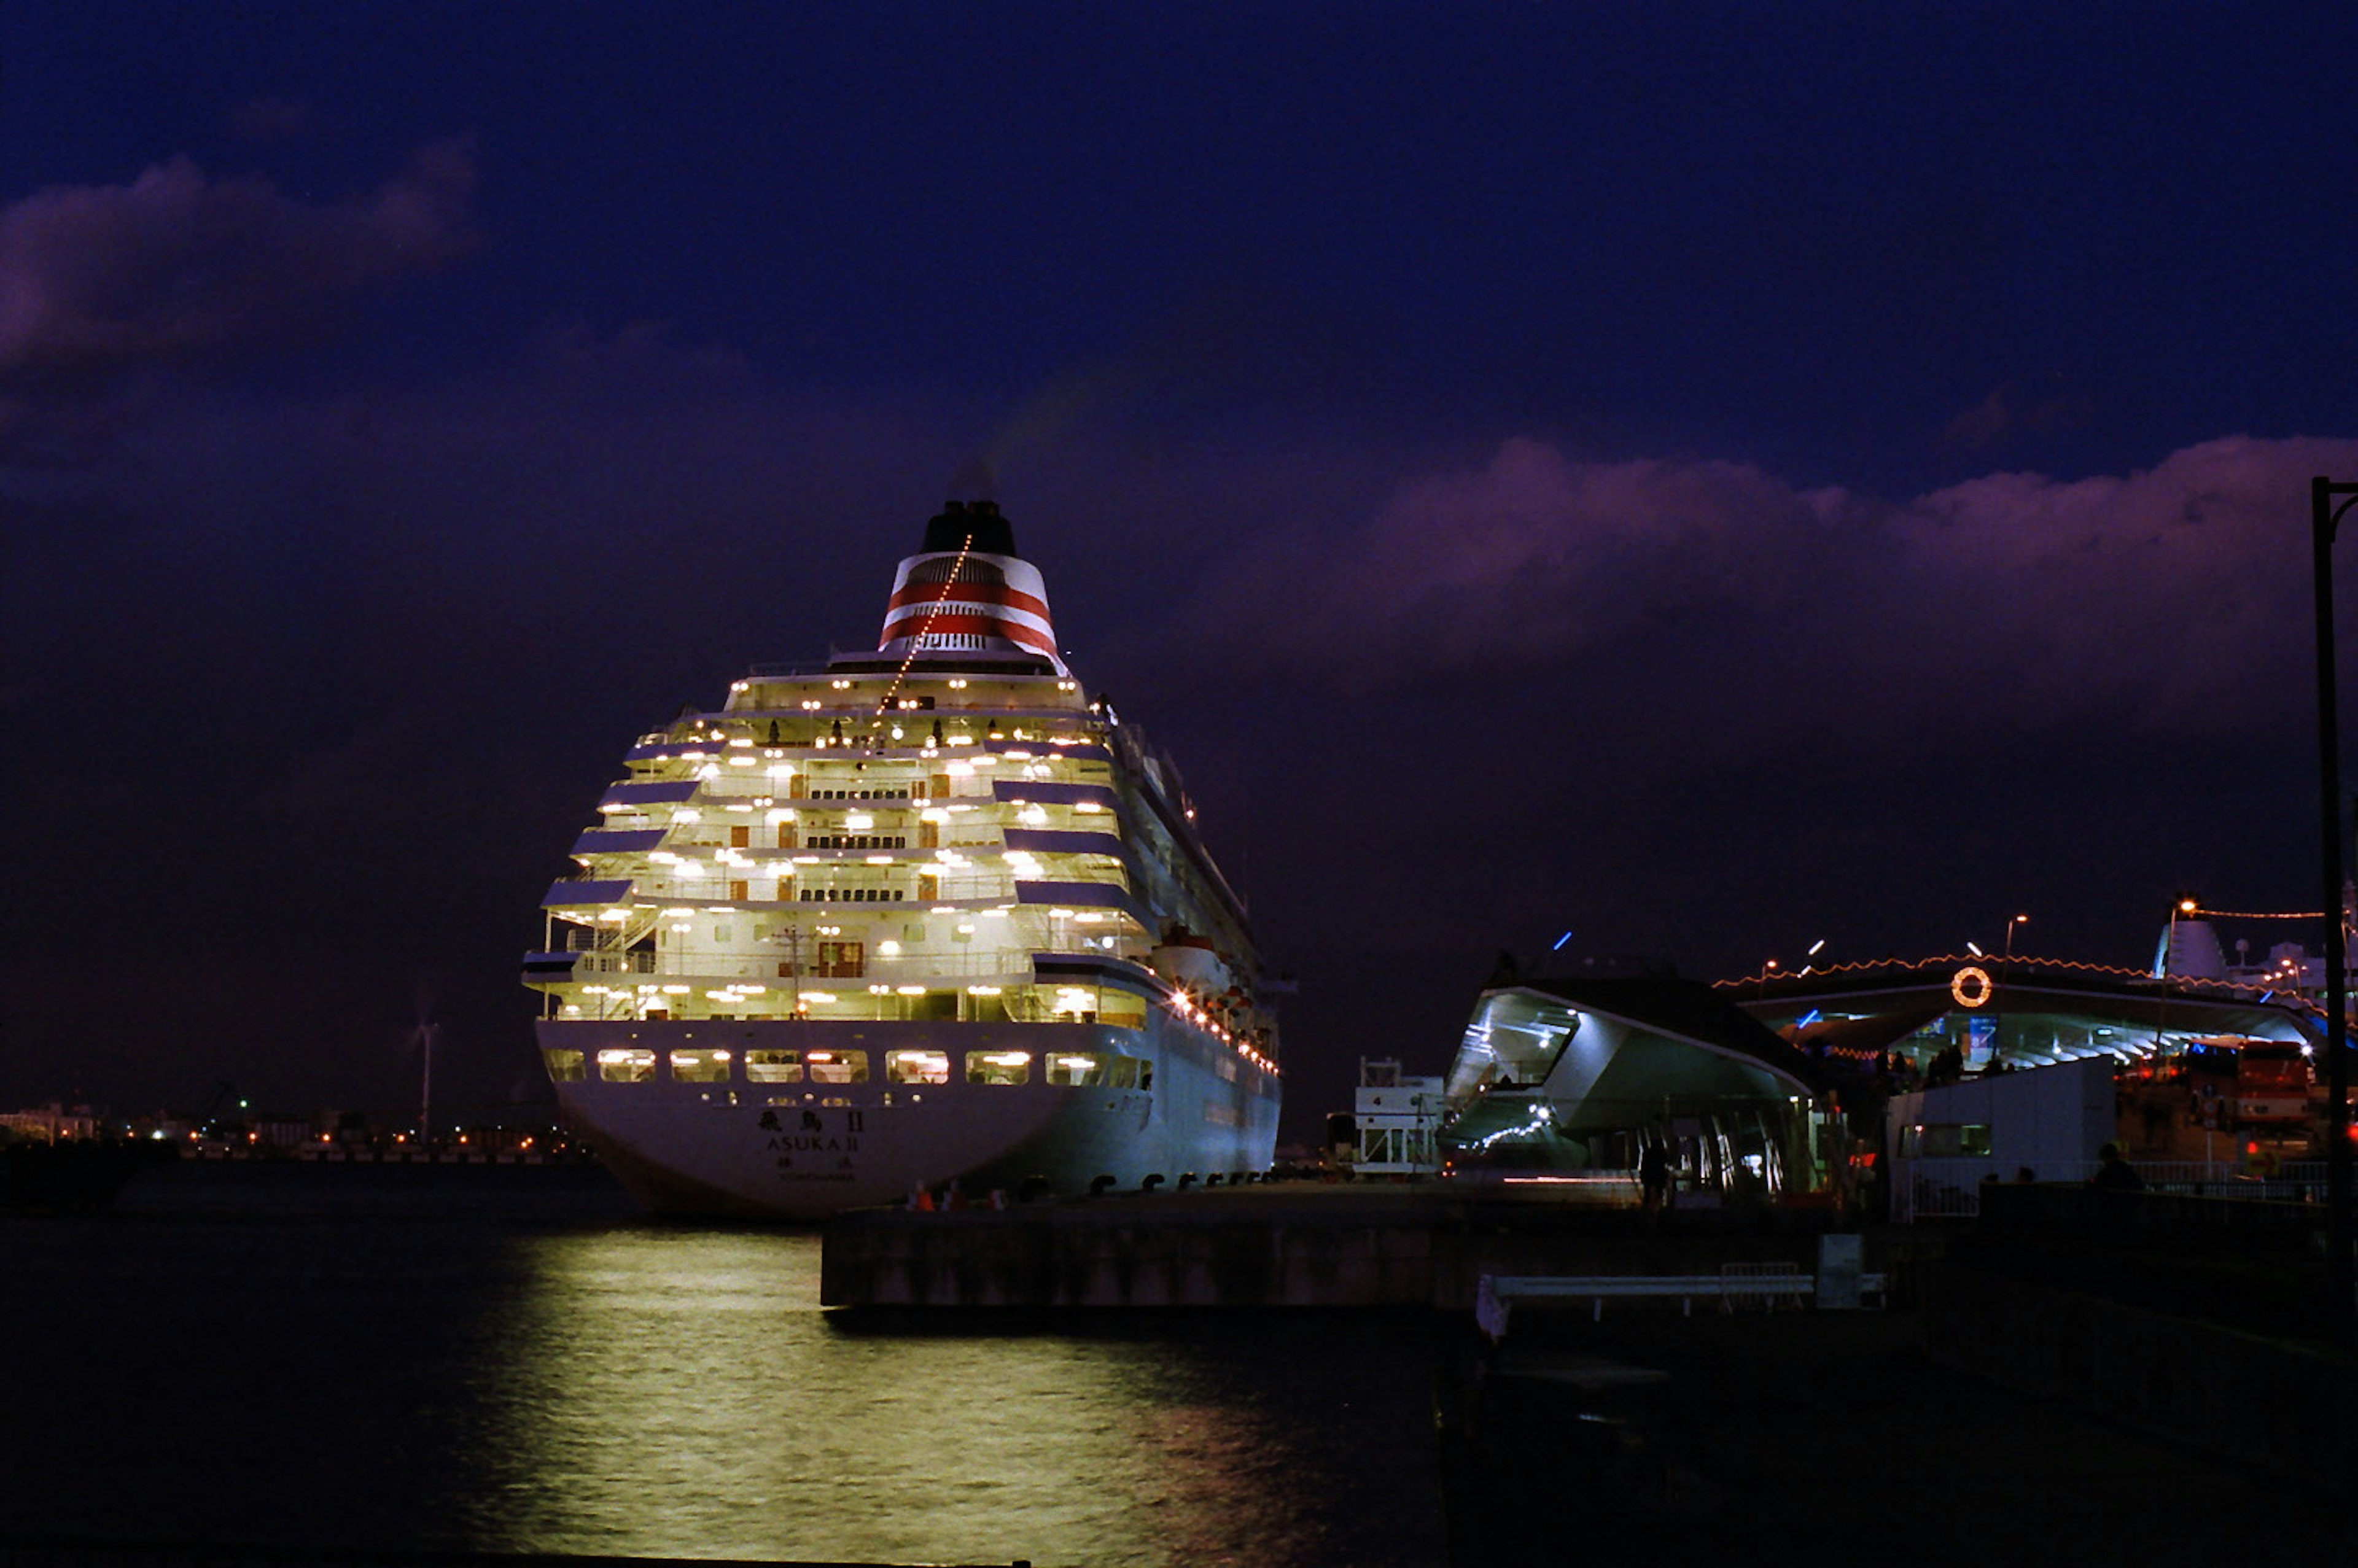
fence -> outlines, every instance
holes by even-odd
[[[2327,1165],[2323,1161],[2286,1162],[2272,1174],[2255,1174],[2237,1162],[2130,1162],[2147,1190],[2185,1195],[2315,1203],[2323,1201]],[[1973,1218],[1980,1215],[1980,1191],[1985,1183],[2014,1179],[1985,1157],[1895,1160],[1890,1218],[1902,1224],[1920,1219]],[[2098,1161],[2040,1163],[2035,1176],[2041,1183],[2084,1184],[2097,1173]]]

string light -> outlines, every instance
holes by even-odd
[[[2015,968],[2147,980],[2158,978],[2182,987],[2205,987],[2229,991],[2247,991],[2255,989],[2250,980],[2166,974],[2158,978],[2147,969],[2082,961],[2020,957],[2011,960]],[[1891,959],[1851,961],[1819,967],[1814,972],[1823,977],[1888,970],[1905,972],[1973,965],[1976,960],[1971,954],[1948,954],[1915,960]],[[1770,979],[1799,979],[1774,964],[1753,975],[1711,981],[1712,988],[1725,989],[1759,986]]]
[[[2186,913],[2191,917],[2212,917],[2230,919],[2286,920],[2321,920],[2325,917],[2322,912],[2285,912],[2277,913],[2234,912],[2198,907]]]
[[[890,709],[920,647],[958,582],[963,566],[973,546],[974,535],[970,531],[964,537],[938,596],[927,611],[915,634],[911,637],[903,658],[877,709],[880,718]]]

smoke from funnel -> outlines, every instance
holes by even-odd
[[[954,474],[947,492],[948,498],[963,501],[996,501],[995,479],[990,464],[983,457],[977,455],[968,460]]]

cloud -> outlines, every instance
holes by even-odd
[[[1952,416],[1942,433],[1947,445],[1966,451],[1993,451],[2018,439],[2051,438],[2086,421],[2091,405],[2085,395],[2071,389],[2061,373],[2051,373],[2032,384],[2011,383],[1994,388],[1980,402]]]
[[[1617,684],[1688,718],[1688,734],[1733,747],[1756,743],[1764,729],[1907,738],[2087,722],[2118,731],[2180,725],[2215,731],[2295,710],[2309,689],[2309,482],[2316,472],[2358,473],[2358,441],[2230,437],[2188,448],[2141,472],[2069,481],[1999,472],[1897,503],[1835,489],[1802,489],[1748,464],[1710,461],[1581,462],[1530,438],[1505,440],[1481,467],[1411,479],[1357,525],[1282,535],[1235,557],[1204,590],[1195,613],[1249,637],[1271,668],[1357,692],[1544,687],[1594,706]]]
[[[211,177],[185,157],[153,166],[127,185],[47,189],[0,210],[0,373],[103,373],[137,364],[183,362],[302,341],[332,327],[355,302],[449,265],[472,245],[473,162],[463,143],[443,141],[421,149],[403,170],[364,199],[332,204],[312,204],[287,196],[261,176]]]

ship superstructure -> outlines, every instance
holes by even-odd
[[[545,995],[539,1043],[564,1110],[640,1200],[659,1209],[807,1217],[957,1186],[968,1194],[1235,1177],[1266,1168],[1274,1144],[1280,1087],[1274,1030],[1243,908],[1205,850],[1175,769],[1067,669],[1057,650],[1041,574],[1016,554],[1011,524],[991,502],[950,503],[897,572],[878,647],[805,669],[756,665],[715,711],[690,710],[638,741],[571,852],[579,869],[544,899],[548,939],[525,960],[525,981]]]

